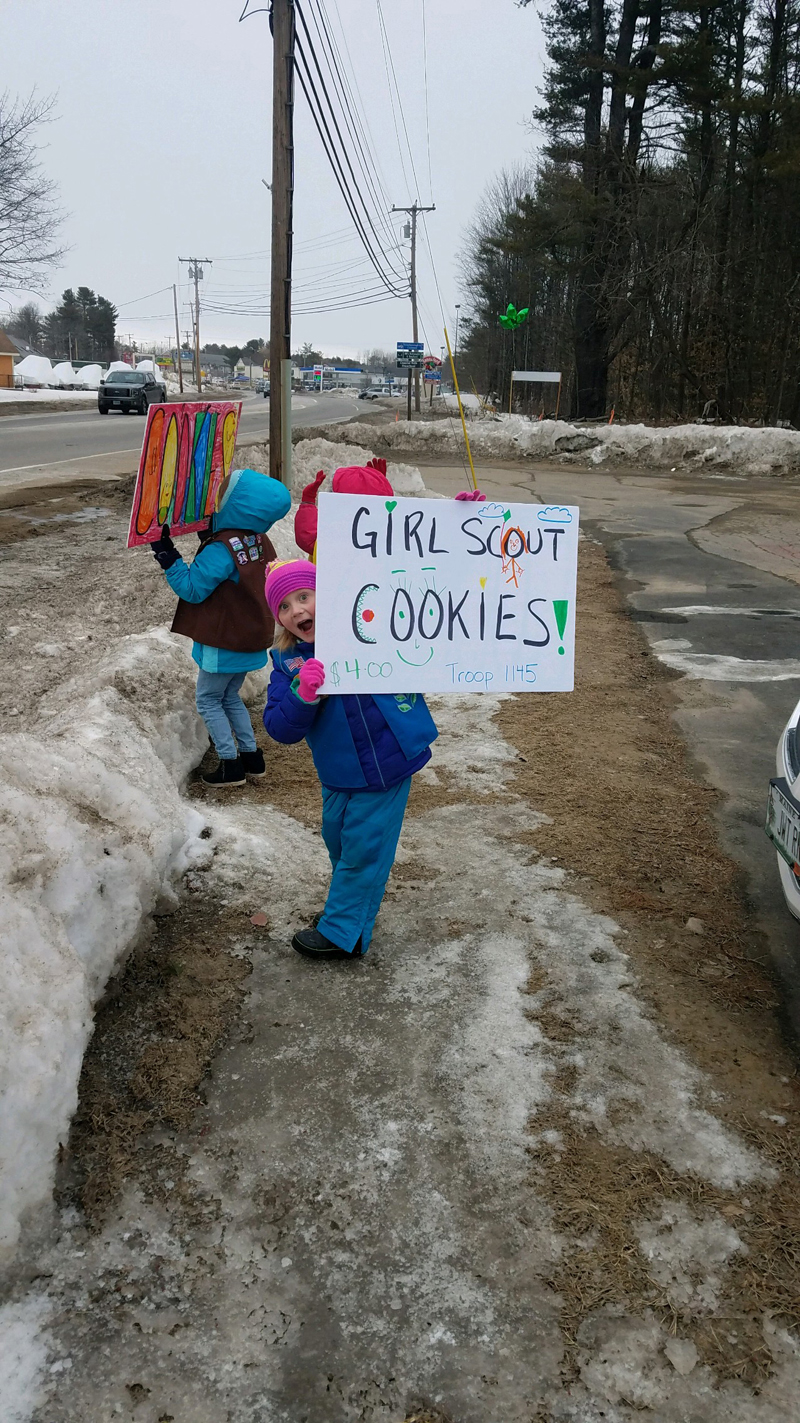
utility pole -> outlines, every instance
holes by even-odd
[[[291,301],[293,188],[294,170],[293,125],[295,49],[295,0],[271,0],[270,19],[273,38],[273,136],[271,185],[272,200],[270,350],[270,475],[289,487],[291,474]]]
[[[203,279],[203,269],[201,262],[211,266],[211,259],[203,259],[195,258],[185,259],[179,258],[179,263],[188,263],[189,269],[189,278],[194,280],[195,292],[195,306],[194,321],[196,380],[198,395],[201,393],[202,387],[200,357],[200,339],[199,316],[200,310],[199,287],[199,281]]]
[[[180,393],[183,394],[183,379],[182,372],[181,351],[176,284],[173,284],[173,292],[175,323],[176,341],[177,345],[176,356],[177,362]]]
[[[417,214],[435,211],[435,205],[428,207],[422,207],[416,202],[408,207],[393,207],[391,212],[404,212],[409,214],[411,218],[411,234],[410,293],[412,308],[412,338],[414,342],[418,342],[418,322],[417,299],[416,270],[416,244]],[[419,368],[414,370],[415,411],[420,414],[420,387]],[[410,417],[410,399],[409,401],[409,419]]]

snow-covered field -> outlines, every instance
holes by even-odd
[[[602,425],[582,426],[554,420],[532,421],[520,415],[479,416],[473,396],[468,405],[468,433],[473,454],[480,459],[560,459],[584,463],[632,466],[645,470],[702,470],[706,473],[717,471],[742,476],[777,476],[800,473],[800,432],[775,428],[687,425],[659,428],[642,425]],[[402,420],[380,425],[380,448],[405,450],[419,456],[461,456],[464,444],[457,408],[444,420],[410,423]],[[375,427],[355,422],[330,438],[367,443],[376,439]]]
[[[9,403],[34,404],[44,402],[68,402],[92,406],[96,406],[97,396],[95,391],[80,391],[55,388],[51,389],[0,389],[0,403]]]

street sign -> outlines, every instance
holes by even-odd
[[[561,372],[555,371],[515,371],[512,371],[512,381],[517,382],[546,383],[553,383],[558,384],[561,380]]]
[[[401,369],[422,369],[424,356],[424,343],[418,342],[397,342],[397,367]]]

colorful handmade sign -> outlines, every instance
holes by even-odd
[[[528,691],[572,691],[574,671],[575,605],[579,512],[575,506],[426,500],[321,493],[318,503],[316,655],[327,668],[322,693],[391,693],[400,702],[416,693]]]
[[[127,547],[134,547],[149,543],[158,538],[162,524],[168,523],[173,536],[194,532],[203,525],[213,511],[219,486],[231,469],[242,402],[202,402],[152,405],[149,409],[133,502]]]
[[[529,312],[529,308],[524,308],[517,310],[513,304],[509,302],[506,312],[499,315],[499,322],[505,329],[514,330],[518,329],[524,322]]]

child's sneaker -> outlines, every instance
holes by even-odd
[[[354,959],[362,956],[361,938],[352,952],[345,951],[331,941],[316,928],[310,928],[296,932],[292,940],[292,947],[299,953],[305,957],[318,960],[335,959]]]
[[[214,787],[225,787],[240,786],[246,784],[245,770],[241,756],[231,759],[221,759],[218,766],[214,771],[204,774],[202,778],[203,784]]]
[[[239,757],[246,776],[252,779],[262,779],[266,774],[266,768],[263,753],[259,748],[253,751],[241,751]]]

